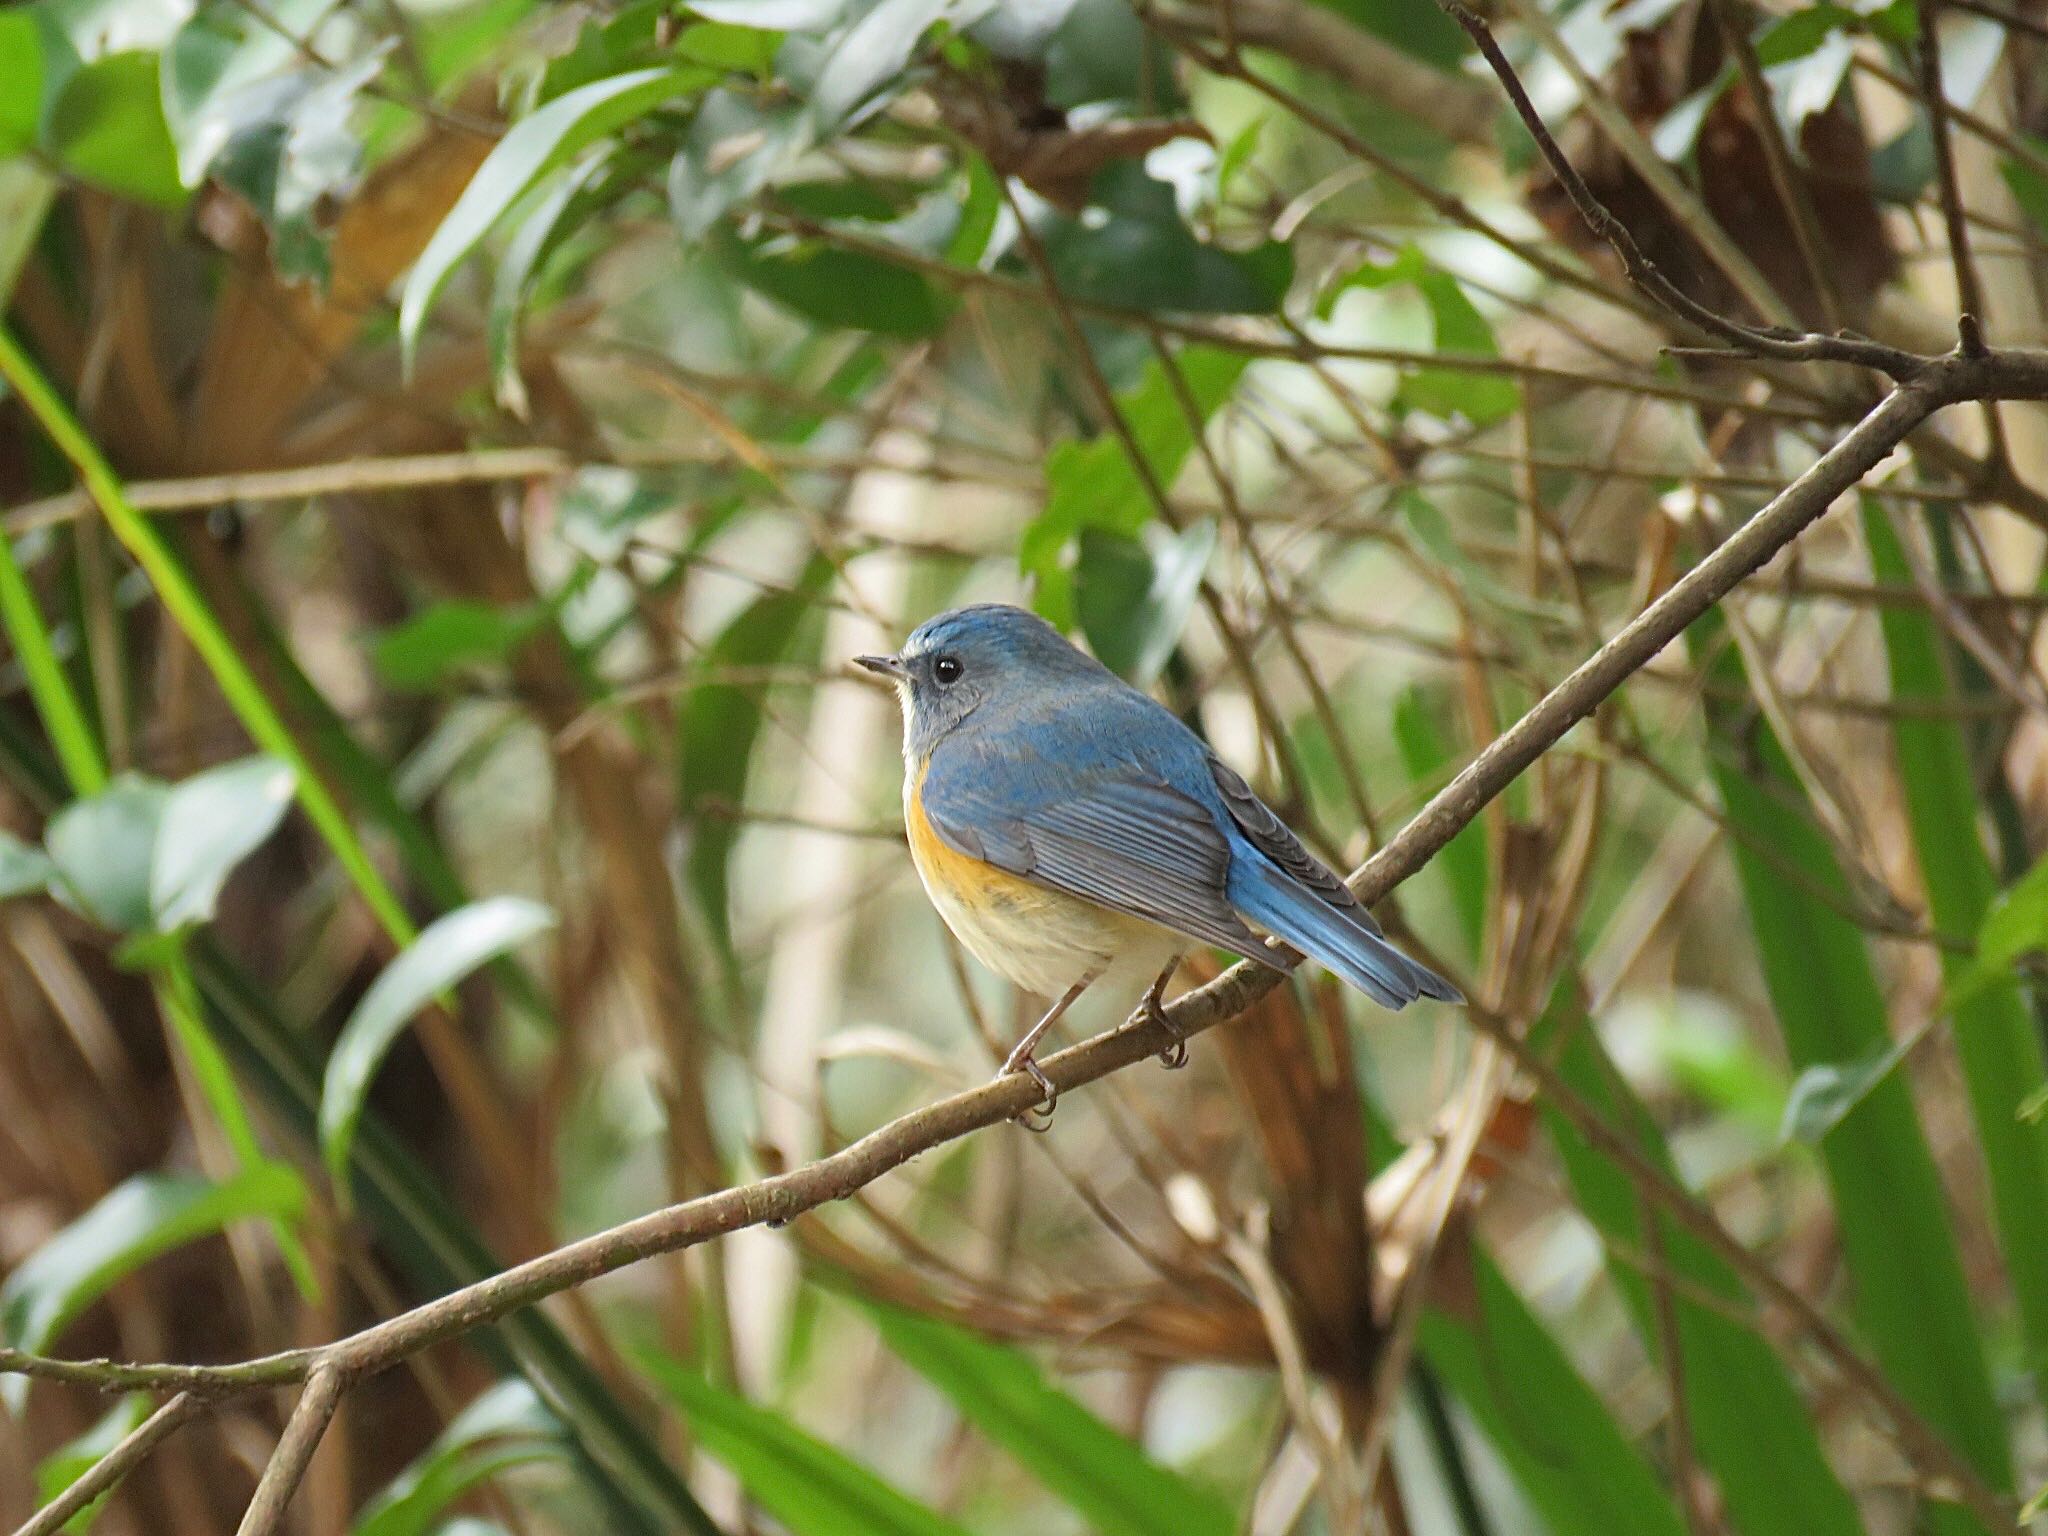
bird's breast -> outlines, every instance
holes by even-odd
[[[905,781],[905,825],[913,860],[930,900],[952,932],[982,964],[1027,991],[1056,998],[1080,980],[1103,973],[1140,946],[1149,954],[1166,937],[1164,931],[1069,893],[1048,888],[950,847],[939,835],[923,810],[921,793],[926,766],[912,765]]]

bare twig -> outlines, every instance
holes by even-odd
[[[335,1416],[348,1382],[344,1366],[323,1362],[308,1379],[239,1527],[236,1536],[273,1536],[325,1432]]]
[[[183,1393],[168,1399],[54,1499],[15,1531],[14,1536],[56,1536],[74,1516],[116,1485],[162,1441],[206,1408],[205,1400]]]

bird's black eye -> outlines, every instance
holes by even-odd
[[[933,675],[936,681],[942,685],[951,685],[963,675],[964,668],[958,659],[949,655],[941,655],[933,661]]]

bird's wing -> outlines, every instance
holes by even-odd
[[[1334,871],[1317,859],[1236,772],[1216,758],[1209,759],[1210,772],[1229,813],[1248,841],[1290,876],[1365,927],[1374,937],[1383,934],[1378,924]]]
[[[1283,962],[1238,917],[1225,895],[1230,855],[1229,841],[1208,806],[1125,759],[1068,764],[1056,775],[975,752],[942,767],[944,756],[937,757],[920,790],[919,805],[933,829],[950,848],[1049,888],[1077,896],[1278,968]]]

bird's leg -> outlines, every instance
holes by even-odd
[[[1168,1070],[1178,1070],[1186,1065],[1188,1058],[1186,1036],[1165,1009],[1163,1000],[1165,988],[1178,968],[1180,957],[1176,955],[1146,990],[1136,1011],[1136,1017],[1154,1023],[1167,1032],[1171,1038],[1169,1045],[1159,1053],[1159,1060]]]
[[[1044,1118],[1036,1123],[1026,1116],[1019,1117],[1021,1123],[1034,1130],[1046,1130],[1058,1098],[1057,1089],[1033,1059],[1034,1047],[1096,978],[1091,974],[1072,986],[1020,1039],[1003,1063],[997,1078],[1020,1071],[1032,1077],[1044,1096],[1035,1110]]]

